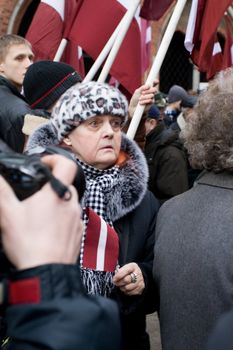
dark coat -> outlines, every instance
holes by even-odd
[[[110,190],[106,191],[104,195],[106,205],[105,210],[108,218],[110,218],[119,236],[120,248],[119,262],[121,266],[127,263],[132,262],[138,263],[142,271],[145,281],[146,287],[141,296],[126,296],[118,290],[112,297],[118,301],[121,313],[122,321],[124,349],[145,350],[149,349],[148,335],[145,331],[145,322],[147,313],[155,311],[155,303],[156,297],[154,293],[154,283],[152,277],[153,253],[154,241],[155,223],[157,212],[159,207],[159,203],[152,193],[147,192],[148,169],[144,155],[135,142],[129,139],[123,133],[122,137],[121,152],[127,155],[125,160],[119,167],[119,172],[117,178]],[[39,145],[44,147],[53,144],[58,144],[57,136],[49,122],[39,128],[31,135],[27,144],[27,150],[29,152]],[[88,190],[86,190],[83,197],[85,203],[85,197],[89,196]]]
[[[78,266],[54,264],[52,265],[46,265],[35,268],[22,271],[15,274],[14,280],[20,281],[35,278],[39,281],[40,291],[40,303],[28,303],[18,304],[8,307],[6,317],[8,329],[8,335],[11,339],[9,350],[40,350],[44,349],[57,350],[76,350],[80,349],[95,350],[121,350],[121,340],[119,314],[115,303],[102,297],[90,297],[83,292]],[[31,293],[28,286],[27,296],[33,296],[33,292]],[[14,298],[16,294],[16,290],[14,290]]]
[[[207,346],[205,350],[232,350],[233,348],[233,312],[231,311],[220,317],[221,318],[217,321],[216,325],[209,338]]]
[[[144,152],[146,157],[149,168],[149,188],[160,201],[163,202],[181,193],[185,192],[189,188],[188,183],[187,158],[182,144],[178,136],[179,132],[169,129],[165,129],[164,123],[161,123],[147,135]]]
[[[233,202],[233,175],[226,173],[215,174],[210,171],[201,175],[192,189],[166,202],[160,209],[157,220],[156,231],[155,254],[153,272],[158,287],[160,298],[159,314],[162,343],[164,350],[202,350],[206,344],[208,336],[218,318],[225,312],[233,308],[232,292],[233,288]]]
[[[114,227],[119,235],[120,243],[120,251],[119,262],[121,266],[130,262],[137,262],[142,271],[146,287],[141,296],[126,296],[122,293],[118,291],[117,300],[120,307],[121,314],[124,345],[124,349],[149,349],[149,338],[146,332],[146,314],[156,311],[156,301],[155,286],[152,277],[153,253],[155,230],[156,215],[158,210],[158,203],[151,192],[147,192],[139,206],[133,211],[114,223]]]
[[[24,98],[12,84],[6,79],[0,76],[0,131],[0,138],[9,146],[14,150],[18,152],[22,152],[24,147],[25,140],[25,136],[22,132],[23,123],[25,114],[29,113],[32,114],[31,110]]]
[[[26,101],[23,95],[19,93],[15,86],[6,79],[0,75],[0,138],[12,149],[17,152],[22,153],[24,148],[25,140],[25,136],[22,131],[23,126],[24,122],[24,116],[27,114],[32,114],[40,116],[48,117],[48,115],[45,111],[41,110],[32,110]]]

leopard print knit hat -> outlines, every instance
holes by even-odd
[[[122,118],[122,125],[124,125],[127,120],[128,108],[128,103],[126,97],[116,88],[104,83],[94,82],[80,83],[71,87],[62,95],[54,107],[52,113],[51,122],[57,133],[58,140],[61,141],[74,129],[83,121],[95,116],[107,115],[118,116]]]

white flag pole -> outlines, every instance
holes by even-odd
[[[140,0],[134,0],[134,2],[131,7],[127,12],[124,22],[123,21],[121,25],[119,34],[113,45],[111,50],[102,70],[100,75],[98,79],[98,82],[104,82],[106,79],[112,65],[118,52],[124,38],[133,19],[137,9],[140,3]]]
[[[125,21],[125,18],[127,14],[126,12],[124,16],[116,28],[98,57],[95,61],[91,68],[88,72],[83,81],[83,82],[87,82],[91,81],[102,64],[107,56],[113,45],[117,36],[123,21]]]
[[[61,41],[57,51],[53,60],[54,61],[59,62],[65,49],[68,42],[68,40],[64,38]]]
[[[167,51],[180,18],[185,5],[188,0],[178,0],[171,17],[165,33],[162,40],[156,56],[146,81],[145,84],[152,86],[153,82],[158,76],[159,72]],[[145,108],[146,107],[138,104],[136,108],[132,119],[127,132],[127,136],[132,139],[133,139],[135,135],[143,113]]]

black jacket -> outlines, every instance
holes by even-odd
[[[15,86],[6,79],[0,75],[0,138],[12,149],[17,152],[22,153],[24,148],[25,141],[25,137],[22,131],[23,126],[24,122],[24,116],[27,114],[32,114],[41,116],[48,117],[48,115],[45,111],[41,110],[32,110],[26,101],[23,95],[19,93]]]
[[[145,280],[145,289],[141,296],[127,296],[122,293],[116,288],[113,293],[112,298],[116,299],[120,307],[123,332],[123,349],[148,350],[149,346],[148,336],[145,330],[145,326],[146,314],[155,311],[155,305],[156,297],[152,275],[153,256],[155,224],[159,204],[153,194],[147,191],[148,169],[145,158],[142,152],[134,141],[128,139],[126,135],[122,134],[121,152],[125,154],[125,158],[119,166],[119,171],[117,176],[112,183],[111,188],[104,192],[106,217],[111,218],[114,228],[119,236],[120,249],[119,258],[119,264],[122,266],[127,263],[134,262],[140,266]],[[39,146],[46,146],[57,143],[57,137],[49,122],[36,130],[31,136],[27,144],[27,150],[30,152],[33,148]],[[90,195],[87,182],[87,187],[82,201],[87,202]]]
[[[147,135],[144,153],[146,157],[149,168],[149,173],[150,175],[148,184],[149,188],[160,201],[163,202],[181,193],[185,192],[189,188],[188,181],[187,157],[181,141],[179,140],[178,131],[169,129],[165,129],[164,124],[161,123]]]
[[[42,349],[57,350],[76,350],[80,349],[97,350],[121,350],[121,344],[120,325],[117,307],[113,301],[99,297],[91,297],[86,295],[83,290],[78,267],[73,265],[51,264],[18,272],[11,278],[11,282],[26,280],[30,281],[34,278],[38,278],[40,285],[40,303],[27,303],[13,305],[8,307],[6,317],[7,324],[10,340],[9,350],[38,350]],[[30,296],[34,296],[32,291]]]
[[[152,275],[153,257],[153,252],[155,232],[156,215],[159,207],[158,202],[154,197],[152,193],[148,191],[138,207],[128,214],[114,223],[114,227],[118,233],[120,241],[120,249],[119,264],[122,265],[132,262],[136,262],[141,269],[144,277],[145,285],[145,289],[142,295],[138,296],[126,296],[118,290],[116,298],[120,307],[124,345],[124,349],[149,349],[149,338],[146,332],[146,315],[155,311],[157,307],[157,295]]]
[[[25,114],[29,113],[33,114],[31,110],[24,98],[13,85],[8,80],[1,76],[0,77],[0,138],[5,142],[14,150],[18,152],[22,152],[23,150],[25,139],[24,135],[22,132],[23,123]]]

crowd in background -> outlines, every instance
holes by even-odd
[[[188,92],[180,86],[174,84],[166,94],[160,92],[158,80],[151,86],[143,85],[136,89],[129,102],[120,90],[106,83],[88,82],[83,84],[79,73],[65,63],[46,61],[33,62],[33,54],[30,42],[16,35],[0,36],[0,138],[25,161],[29,171],[33,157],[46,166],[48,177],[45,185],[36,189],[35,193],[22,200],[4,179],[0,177],[0,220],[3,248],[1,261],[6,260],[7,271],[2,271],[3,306],[1,332],[6,348],[19,350],[48,349],[121,349],[150,350],[150,340],[146,328],[146,315],[158,311],[163,350],[209,350],[232,348],[232,279],[233,243],[232,236],[233,180],[232,176],[233,122],[232,102],[233,71],[230,67],[214,78],[203,93]],[[138,103],[146,106],[134,141],[127,136],[127,129]],[[15,155],[10,185],[26,186],[26,177],[19,174],[26,168],[14,170],[18,161]],[[81,187],[75,182],[84,173],[85,187],[82,195],[75,190]],[[9,183],[9,172],[0,167],[1,173]]]

